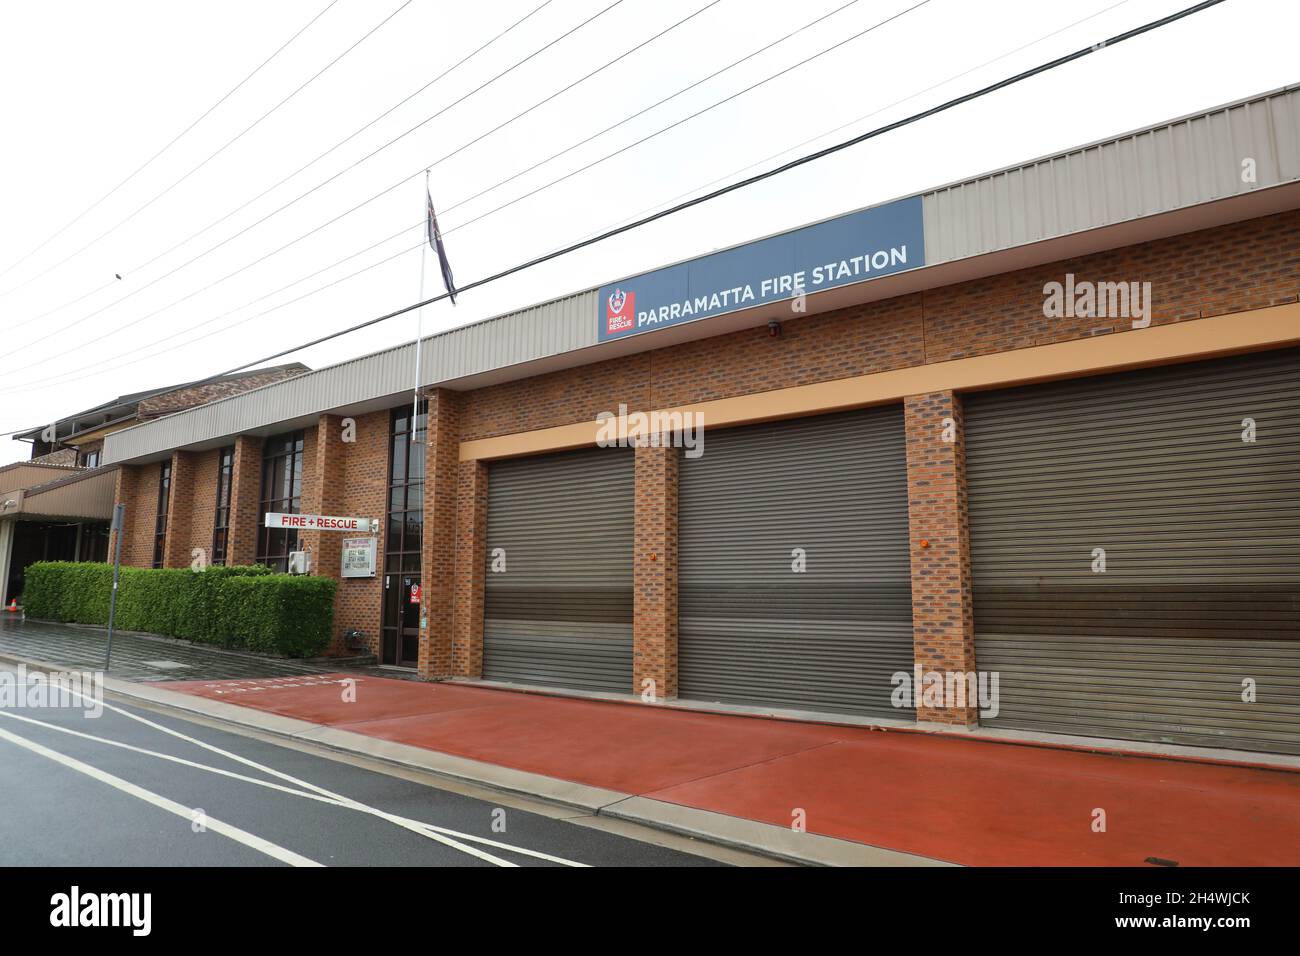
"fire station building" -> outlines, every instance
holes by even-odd
[[[451,678],[834,715],[1300,754],[1300,86],[1286,88],[620,280],[425,339],[423,407],[412,417],[413,344],[350,360],[113,432],[104,438],[104,462],[118,465],[116,499],[126,504],[125,563],[188,567],[197,548],[217,562],[288,565],[291,553],[308,552],[313,573],[339,578],[335,623],[339,652],[355,630],[384,663]],[[997,674],[997,708],[969,699],[899,699],[899,674]],[[266,513],[378,518],[373,535],[266,526]]]

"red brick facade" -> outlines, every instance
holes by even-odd
[[[634,689],[645,698],[672,698],[677,696],[677,635],[678,613],[677,586],[677,510],[678,450],[674,447],[656,447],[641,443],[635,450],[635,476],[633,678]]]
[[[421,633],[420,675],[427,678],[481,675],[488,468],[482,460],[459,460],[460,443],[585,422],[624,403],[635,411],[734,397],[1089,337],[1104,329],[1122,337],[1128,326],[1114,320],[1044,317],[1044,285],[1073,272],[1079,280],[1152,282],[1152,325],[1163,325],[1297,301],[1300,290],[1300,213],[1292,212],[940,288],[825,314],[788,317],[779,338],[751,329],[458,393],[438,389],[429,396],[422,581],[427,624]],[[905,398],[915,658],[926,669],[974,670],[974,653],[960,397],[946,391]],[[669,449],[640,448],[636,460],[634,691],[652,678],[661,697],[676,693],[676,458]],[[304,467],[304,510],[385,518],[390,418],[385,409],[356,417],[354,441],[343,440],[343,419],[325,414],[309,432]],[[182,523],[177,510],[167,563],[187,563],[190,547],[210,547],[215,464],[203,453],[176,456],[177,497],[184,492],[190,511]],[[261,438],[240,435],[236,443],[230,563],[252,562],[258,520]],[[127,564],[150,563],[157,464],[122,468],[118,499],[128,504]],[[382,580],[340,581],[335,631],[358,627],[376,645],[380,627]],[[338,540],[304,535],[318,574],[338,575]],[[971,709],[922,709],[919,718],[964,725],[975,721]],[[945,418],[952,419],[955,441],[942,441]]]
[[[960,399],[949,390],[926,395],[910,396],[905,400],[905,413],[914,654],[916,664],[925,672],[968,673],[976,670],[962,411]],[[965,707],[918,708],[918,719],[967,725],[977,723],[974,700]]]

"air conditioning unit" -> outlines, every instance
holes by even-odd
[[[288,574],[307,575],[310,571],[310,560],[308,551],[295,551],[289,553],[288,566]]]

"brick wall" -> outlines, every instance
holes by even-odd
[[[914,658],[923,671],[967,673],[976,670],[963,425],[961,402],[950,390],[905,398],[905,414]],[[977,709],[970,700],[965,706],[918,707],[918,720],[965,725],[975,724]]]
[[[455,573],[454,578],[453,644],[453,671],[456,676],[475,678],[482,676],[486,556],[488,474],[486,462],[472,461],[458,461]]]
[[[790,316],[779,338],[751,329],[453,395],[442,391],[431,397],[431,424],[427,458],[423,584],[429,625],[422,638],[421,675],[481,675],[488,469],[483,462],[456,460],[458,442],[586,421],[625,402],[633,411],[704,401],[1085,337],[1108,323],[1093,319],[1043,317],[1043,285],[1073,272],[1079,280],[1152,282],[1154,325],[1295,301],[1300,290],[1300,212],[1292,212],[1091,256],[1071,259],[817,316]],[[927,669],[974,669],[960,400],[945,392],[905,400],[916,657]],[[675,692],[675,459],[646,448],[638,452],[634,654],[637,680],[653,676],[664,696]],[[389,412],[382,410],[356,418],[356,442],[335,442],[331,436],[341,424],[327,415],[313,431],[305,472],[304,509],[385,517]],[[231,562],[252,561],[260,477],[260,439],[238,439]],[[357,627],[378,641],[382,578],[339,583],[338,628]],[[123,470],[122,495],[148,503],[134,512],[134,553],[149,564],[156,466]],[[957,724],[973,722],[972,708],[926,708],[920,718]],[[334,542],[313,540],[318,573],[338,573]],[[957,423],[957,442],[942,443],[939,430],[945,416]],[[191,528],[208,508],[196,493]],[[1126,323],[1109,322],[1123,335]]]
[[[422,593],[419,674],[426,679],[446,677],[452,674],[456,548],[456,528],[458,517],[459,453],[459,395],[444,389],[434,389],[428,397],[427,442],[425,449],[424,519],[421,562],[421,581]]]
[[[231,504],[229,521],[226,565],[252,565],[256,555],[259,521],[263,440],[259,436],[241,435],[236,437],[231,483]]]
[[[669,699],[677,696],[677,646],[678,624],[677,559],[677,509],[678,449],[671,447],[654,447],[642,444],[635,449],[635,513],[633,566],[634,570],[633,689],[644,696],[653,688],[654,697]]]
[[[620,401],[634,410],[667,407],[1086,337],[1102,326],[1122,332],[1126,323],[1110,320],[1043,316],[1044,285],[1073,272],[1078,280],[1152,282],[1153,326],[1296,301],[1300,290],[1300,211],[1287,213],[1035,267],[819,315],[788,317],[779,338],[770,337],[765,328],[750,329],[476,390],[465,406],[462,440],[472,440],[595,419],[599,411],[615,411]]]
[[[341,452],[341,467],[338,471],[338,485],[329,499],[339,515],[373,517],[381,519],[378,549],[379,570],[376,578],[353,578],[340,580],[335,605],[335,625],[336,641],[341,641],[343,632],[351,628],[363,631],[372,653],[378,654],[382,612],[382,586],[384,539],[387,511],[388,449],[390,433],[389,410],[380,411],[338,420],[340,440],[334,447]],[[337,574],[342,536],[335,533],[328,547],[333,573]]]
[[[195,486],[199,478],[197,466],[197,456],[194,452],[178,451],[172,455],[167,529],[164,552],[164,567],[173,568],[189,567],[193,559],[191,554],[192,526],[194,511]]]
[[[153,559],[155,520],[157,515],[158,486],[160,478],[161,462],[137,466],[126,465],[119,468],[116,484],[116,501],[125,505],[125,531],[122,547],[122,565],[149,568]],[[115,547],[114,541],[110,540],[110,548]]]

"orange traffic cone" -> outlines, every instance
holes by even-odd
[[[10,613],[18,612],[19,608],[17,604],[16,598],[12,598],[9,606],[5,608],[6,612],[12,612]]]

